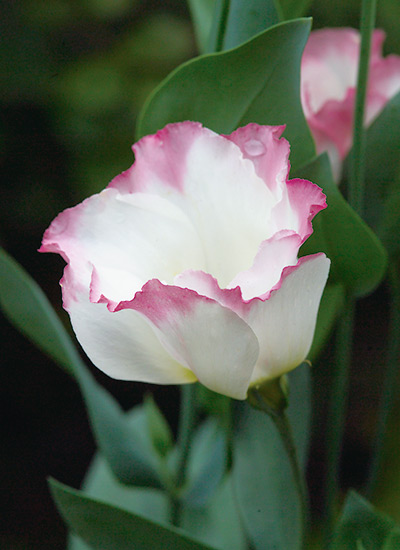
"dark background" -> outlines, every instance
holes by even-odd
[[[62,274],[63,260],[55,255],[37,253],[43,232],[58,212],[105,187],[112,178],[132,164],[135,118],[150,90],[175,67],[197,53],[185,1],[107,0],[16,0],[2,3],[0,23],[0,162],[1,172],[0,205],[0,242],[27,270],[42,287],[67,325],[69,320],[62,309],[58,282]],[[1,316],[0,423],[0,548],[7,550],[30,549],[64,549],[65,529],[52,503],[46,484],[49,475],[75,487],[79,486],[94,451],[94,446],[80,394],[74,382],[26,340]],[[366,475],[383,367],[387,310],[387,290],[382,286],[376,293],[359,304],[351,395],[342,473],[343,487],[361,484]],[[320,507],[319,488],[323,474],[321,441],[332,357],[329,346],[315,373],[315,431],[309,475],[315,507]],[[96,373],[127,409],[140,401],[144,390],[151,390],[172,424],[176,422],[177,388],[151,387],[135,383],[118,382]],[[329,0],[312,7],[316,26],[358,25],[359,3]],[[400,3],[387,0],[379,4],[378,22],[388,32],[387,51],[400,53]]]

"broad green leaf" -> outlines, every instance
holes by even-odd
[[[361,544],[365,550],[380,550],[387,547],[388,541],[390,538],[398,540],[398,532],[393,520],[380,512],[375,508],[366,500],[354,491],[350,491],[346,499],[342,513],[337,526],[333,543],[332,550],[353,550],[357,548],[357,544]]]
[[[144,406],[146,414],[147,426],[147,432],[149,433],[151,441],[157,451],[161,457],[165,457],[172,448],[173,446],[173,435],[170,426],[155,402],[152,395],[146,395],[144,401]]]
[[[187,535],[183,531],[168,525],[162,525],[139,515],[132,514],[123,509],[100,501],[87,496],[82,492],[78,491],[51,479],[49,483],[57,507],[66,523],[85,541],[95,549],[120,550],[148,550],[150,543],[152,550],[164,550],[168,548],[176,550],[210,550],[211,547],[198,542]]]
[[[216,5],[216,0],[188,0],[188,3],[194,28],[198,48],[201,53],[205,53],[207,50],[212,24],[213,16]]]
[[[277,8],[279,12],[282,19],[285,20],[293,19],[307,15],[307,12],[313,0],[276,0]]]
[[[367,130],[365,186],[364,212],[366,221],[379,233],[379,229],[384,221],[384,216],[391,213],[386,211],[390,203],[386,203],[387,198],[395,191],[399,189],[400,163],[400,93],[391,99],[380,114]],[[393,214],[400,218],[400,210],[394,210]]]
[[[25,334],[36,345],[47,352],[60,364],[75,376],[84,398],[92,428],[98,445],[109,461],[115,475],[123,482],[160,486],[159,476],[156,470],[154,456],[150,449],[141,446],[138,437],[140,432],[136,430],[136,435],[127,418],[114,398],[94,379],[81,359],[68,334],[41,289],[32,279],[4,250],[0,250],[0,301],[4,312],[15,326]]]
[[[276,9],[275,4],[273,0],[230,0],[225,31],[223,39],[222,50],[227,50],[235,47],[252,38],[256,35],[274,25],[280,22]]]
[[[192,440],[188,458],[187,471],[187,487],[185,492],[182,497],[185,503],[192,506],[199,507],[205,506],[215,492],[223,477],[225,472],[227,459],[226,438],[225,434],[218,419],[214,417],[210,417],[203,422],[197,429]]]
[[[204,508],[195,508],[188,506],[183,507],[182,527],[193,536],[210,544],[221,550],[248,550],[248,546],[243,526],[235,498],[233,484],[231,476],[227,475],[222,482],[214,496],[207,504]]]
[[[290,160],[293,167],[303,164],[314,156],[314,145],[301,108],[299,89],[301,56],[310,30],[310,20],[296,20],[274,26],[241,46],[229,51],[199,57],[184,64],[170,74],[153,93],[145,105],[138,122],[138,137],[154,133],[168,123],[188,120],[199,121],[216,132],[228,134],[237,128],[251,122],[275,125],[287,124],[285,134],[291,145],[291,153]]]
[[[323,154],[317,158],[307,166],[296,172],[296,176],[308,179],[317,184],[322,188],[327,197],[328,208],[320,213],[313,222],[314,232],[301,249],[302,255],[323,251],[331,260],[331,280],[343,283],[348,290],[356,295],[360,296],[370,293],[380,282],[385,274],[387,262],[387,254],[379,239],[344,199],[333,180],[327,155]]]
[[[335,284],[328,284],[325,288],[319,308],[316,327],[312,346],[308,356],[311,362],[315,361],[323,349],[334,326],[337,318],[343,306],[345,297],[345,293],[343,285],[339,283]]]
[[[237,510],[235,506],[230,477],[228,475],[223,481],[212,499],[204,509],[189,507],[183,504],[181,527],[193,537],[204,543],[222,550],[247,550],[244,536]],[[91,465],[85,478],[83,489],[85,494],[90,497],[124,509],[128,512],[134,513],[159,523],[167,523],[170,511],[167,495],[158,489],[133,487],[120,484],[112,474],[105,460],[98,453]],[[89,550],[89,546],[75,535],[71,535],[68,550]]]
[[[300,507],[289,462],[279,435],[271,419],[265,413],[251,408],[247,402],[237,402],[235,409],[233,452],[233,480],[237,499],[247,532],[255,550],[299,550],[301,546],[301,530]],[[309,432],[310,406],[309,370],[307,365],[292,372],[290,376],[289,416],[298,448],[301,462],[305,464]]]

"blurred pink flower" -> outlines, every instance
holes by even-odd
[[[352,146],[354,104],[357,79],[360,43],[360,35],[356,30],[348,28],[327,29],[312,31],[306,45],[302,59],[301,70],[301,99],[305,115],[315,140],[318,154],[327,150],[331,161],[333,171],[336,181],[340,179],[342,163]],[[385,105],[400,89],[400,56],[392,55],[382,58],[382,46],[385,36],[381,30],[375,30],[372,37],[368,88],[366,97],[365,122],[368,126],[382,110]]]
[[[115,178],[105,190],[59,215],[46,231],[40,251],[60,253],[67,263],[61,283],[65,308],[70,315],[74,330],[83,348],[97,367],[115,378],[164,384],[179,384],[198,380],[213,391],[244,400],[251,382],[276,377],[294,368],[305,359],[312,341],[319,303],[328,274],[330,262],[323,253],[297,258],[299,248],[312,232],[311,219],[327,205],[321,189],[307,180],[289,179],[289,144],[281,135],[283,128],[250,124],[226,136],[221,136],[192,121],[169,125],[154,135],[147,136],[134,145],[135,161],[131,168]]]

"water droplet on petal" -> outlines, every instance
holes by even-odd
[[[244,148],[245,152],[250,156],[256,157],[265,154],[266,150],[266,148],[264,144],[260,141],[255,139],[251,139],[246,142],[245,141]]]

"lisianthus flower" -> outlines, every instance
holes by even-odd
[[[335,180],[340,180],[342,163],[352,146],[353,122],[359,59],[360,35],[356,30],[349,28],[328,28],[311,32],[303,54],[301,66],[301,97],[304,113],[316,143],[317,153],[327,151],[330,157]],[[365,108],[365,124],[369,125],[383,109],[386,104],[400,89],[400,56],[390,55],[385,58],[382,57],[382,46],[385,36],[383,31],[375,30],[372,37],[369,74]]]
[[[323,253],[297,258],[299,248],[312,232],[311,218],[326,206],[325,197],[320,188],[309,181],[298,179],[289,180],[289,144],[281,135],[284,128],[250,124],[227,136],[219,135],[193,121],[169,125],[154,135],[147,136],[134,145],[135,161],[131,168],[114,179],[105,190],[59,215],[45,232],[40,252],[59,252],[67,263],[61,282],[64,306],[70,315],[74,331],[84,350],[97,367],[114,378],[163,384],[178,384],[199,381],[211,390],[243,400],[251,383],[277,377],[297,366],[306,358],[312,341],[320,299],[326,282],[330,263]]]

